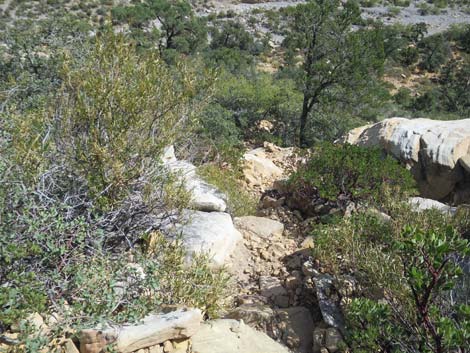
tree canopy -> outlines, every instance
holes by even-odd
[[[364,96],[372,93],[372,78],[380,73],[385,59],[381,31],[374,29],[354,29],[354,24],[359,21],[360,13],[357,3],[348,0],[342,7],[339,0],[314,0],[293,8],[288,15],[289,32],[283,44],[286,48],[301,57],[301,65],[302,75],[298,75],[304,98],[298,128],[298,144],[307,146],[307,124],[310,117],[318,113],[328,105],[342,104],[352,102],[359,95]]]

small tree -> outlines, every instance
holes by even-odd
[[[165,50],[171,49],[186,53],[192,52],[202,44],[206,42],[207,36],[207,31],[204,21],[200,18],[196,17],[188,1],[182,0],[146,0],[143,6],[153,15],[157,18],[161,25],[162,35],[160,39],[159,46],[161,53]]]
[[[167,59],[172,59],[172,53],[178,52],[179,53],[189,54],[194,52],[199,48],[204,46],[207,41],[207,29],[204,19],[196,16],[193,11],[189,2],[185,0],[147,0],[128,6],[118,6],[112,9],[113,20],[119,22],[127,22],[133,29],[132,33],[135,40],[145,47],[153,47],[156,40],[161,55],[165,55]],[[155,25],[151,21],[158,20],[159,24],[151,31],[146,30],[146,27]]]
[[[373,30],[364,30],[352,31],[352,25],[359,22],[360,12],[358,5],[352,1],[347,2],[341,7],[340,0],[312,0],[304,4],[296,6],[288,15],[289,32],[285,40],[284,45],[293,52],[299,48],[302,66],[301,85],[304,98],[299,122],[298,141],[299,145],[307,145],[306,129],[309,116],[329,105],[334,105],[355,99],[358,95],[362,97],[362,106],[366,101],[365,92],[372,87],[371,82],[374,76],[380,72],[384,61],[383,46],[379,31]]]

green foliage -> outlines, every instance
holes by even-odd
[[[200,124],[201,126],[198,132],[198,137],[201,142],[208,145],[214,149],[210,156],[213,160],[219,158],[223,161],[227,162],[231,164],[236,164],[240,156],[242,148],[241,131],[236,125],[231,112],[223,107],[216,103],[208,105],[201,113],[199,117]]]
[[[112,8],[111,14],[114,22],[119,23],[127,23],[131,26],[137,28],[143,27],[146,22],[151,19],[151,14],[147,11],[145,7],[137,5],[133,6],[119,6]]]
[[[452,227],[424,230],[416,227],[406,226],[400,236],[393,244],[396,256],[403,265],[402,272],[407,295],[408,303],[404,303],[393,296],[386,296],[386,303],[364,299],[357,299],[349,308],[350,342],[354,352],[370,352],[380,350],[395,352],[405,351],[416,352],[422,351],[422,347],[426,347],[426,351],[438,353],[457,350],[470,344],[470,307],[465,305],[457,305],[448,302],[444,294],[454,287],[454,281],[462,274],[460,266],[455,262],[457,256],[466,256],[469,252],[469,244]]]
[[[4,280],[0,289],[0,328],[7,329],[35,311],[46,317],[53,312],[60,312],[62,318],[47,337],[34,338],[34,332],[24,329],[20,338],[31,351],[37,351],[55,335],[62,335],[64,326],[75,330],[107,320],[115,322],[135,321],[164,304],[185,304],[201,308],[210,316],[215,316],[223,304],[228,278],[224,270],[209,269],[209,259],[203,256],[187,264],[184,250],[179,242],[167,242],[158,230],[163,219],[173,220],[176,214],[187,202],[187,196],[162,166],[159,157],[163,147],[187,135],[200,105],[205,98],[213,78],[203,70],[189,69],[184,62],[169,68],[157,54],[150,52],[140,56],[124,36],[106,30],[98,34],[93,50],[83,56],[66,57],[59,76],[61,87],[55,94],[54,101],[43,108],[20,114],[2,114],[1,119],[0,202],[0,277]],[[145,252],[137,251],[142,244]]]
[[[409,107],[412,103],[411,90],[405,87],[401,87],[398,91],[394,96],[394,100],[399,104],[405,107]]]
[[[256,210],[257,202],[254,196],[251,195],[243,189],[241,182],[242,174],[235,169],[227,168],[223,168],[217,165],[211,164],[207,164],[200,167],[198,171],[201,176],[208,182],[216,186],[220,190],[227,195],[228,201],[228,209],[233,216],[240,217],[255,214]]]
[[[184,64],[179,65],[174,69],[168,67],[157,54],[149,53],[143,57],[138,55],[133,47],[126,44],[123,36],[107,32],[97,40],[95,49],[83,66],[68,61],[64,68],[63,75],[65,83],[62,88],[56,107],[60,119],[56,123],[55,130],[58,134],[57,148],[65,156],[73,171],[80,177],[86,180],[90,195],[102,206],[111,205],[125,197],[131,186],[155,163],[162,148],[172,143],[183,134],[197,110],[195,103],[200,93],[208,89],[210,82],[206,76],[196,74]]]
[[[360,10],[356,3],[351,1],[347,2],[341,7],[339,1],[332,1],[316,0],[294,7],[287,15],[288,31],[283,45],[287,50],[301,56],[300,63],[291,62],[293,69],[303,70],[298,84],[303,94],[302,112],[300,116],[298,130],[298,143],[303,146],[312,141],[307,141],[307,124],[310,116],[331,106],[335,106],[339,102],[347,102],[351,100],[351,105],[357,107],[367,107],[368,98],[373,100],[377,89],[372,89],[370,84],[381,72],[384,60],[383,40],[381,31],[374,29],[361,29],[357,31],[351,31],[351,26],[360,20]],[[361,101],[352,103],[357,97],[361,97]]]
[[[137,39],[145,48],[152,48],[154,44],[152,40],[157,40],[160,53],[169,62],[174,62],[175,58],[179,54],[190,54],[205,46],[207,35],[207,30],[205,22],[202,18],[196,16],[193,11],[189,2],[185,0],[148,0],[128,6],[119,6],[112,9],[113,21],[116,23],[127,23],[135,29],[132,32],[132,36]],[[149,24],[149,22],[156,19],[160,22],[159,31],[146,31],[142,30]]]
[[[258,54],[260,50],[259,45],[256,45],[253,37],[244,27],[240,22],[229,20],[222,23],[218,24],[212,28],[211,33],[212,40],[210,45],[212,49],[221,48],[230,48],[248,52],[254,55]]]
[[[246,139],[252,139],[256,142],[263,142],[264,138],[273,138],[280,139],[283,144],[293,144],[294,136],[296,129],[295,118],[298,114],[299,105],[301,104],[301,94],[296,89],[294,82],[289,79],[274,79],[271,75],[265,74],[258,74],[249,77],[229,75],[221,75],[214,93],[214,99],[216,103],[231,113],[231,118],[241,135]],[[270,136],[260,136],[259,132],[253,128],[261,120],[268,120],[274,123],[275,129]]]
[[[439,106],[440,94],[439,90],[435,88],[431,88],[415,98],[412,104],[413,108],[419,111],[429,112],[436,111]]]
[[[21,112],[31,108],[43,107],[44,102],[60,85],[61,80],[59,72],[64,55],[68,53],[79,58],[86,55],[88,50],[85,38],[90,26],[72,16],[63,15],[35,21],[27,20],[18,20],[13,28],[9,27],[2,33],[2,45],[0,49],[2,60],[0,64],[0,100],[2,100],[1,111],[11,110]]]
[[[450,47],[448,41],[444,35],[434,35],[436,36],[427,37],[420,41],[418,47],[421,53],[421,59],[420,66],[424,69],[433,72],[439,71],[440,67],[447,62],[450,56]]]
[[[410,172],[401,166],[396,160],[389,156],[384,156],[380,149],[358,147],[353,145],[335,145],[328,143],[324,143],[316,147],[314,154],[305,166],[291,176],[290,183],[297,188],[308,190],[318,190],[320,197],[332,200],[336,200],[340,196],[352,200],[365,200],[377,202],[381,199],[382,191],[385,186],[394,188],[399,187],[405,193],[412,191],[414,186],[414,182]]]
[[[470,77],[470,62],[466,61],[462,62],[452,60],[447,65],[442,68],[439,83],[440,100],[447,111],[459,113],[463,119],[470,117],[470,82],[467,77]]]
[[[320,262],[323,269],[341,278],[343,274],[352,275],[357,282],[356,290],[351,302],[344,307],[347,321],[347,343],[352,352],[445,352],[457,350],[469,345],[469,309],[466,305],[468,285],[463,283],[461,264],[470,252],[469,243],[463,236],[468,230],[469,210],[462,209],[455,218],[435,210],[415,212],[407,202],[391,189],[385,188],[380,210],[387,212],[390,218],[385,218],[375,209],[361,208],[350,217],[338,220],[334,223],[316,227],[312,234],[315,244],[313,254]]]
[[[104,252],[108,234],[80,217],[71,221],[64,218],[63,210],[53,208],[39,209],[36,203],[23,208],[19,207],[14,214],[9,215],[2,208],[3,221],[0,240],[1,258],[1,274],[5,281],[0,289],[0,323],[5,327],[23,320],[29,313],[36,312],[46,315],[58,310],[64,314],[57,326],[64,325],[76,329],[111,320],[117,323],[136,321],[163,304],[184,304],[200,308],[212,317],[216,316],[222,306],[228,278],[224,270],[211,270],[208,257],[198,256],[187,266],[184,249],[179,242],[168,242],[157,232],[144,234],[142,242],[146,244],[144,254],[139,252],[114,254]],[[27,195],[22,195],[30,202],[35,199]]]
[[[456,42],[464,52],[469,53],[470,53],[470,25],[463,25],[459,26],[455,26],[453,27],[449,30],[449,36],[451,40],[455,40]]]

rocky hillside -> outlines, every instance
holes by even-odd
[[[130,1],[0,0],[0,103],[0,351],[7,353],[39,352],[96,353],[215,353],[367,353],[386,352],[467,353],[470,346],[470,262],[470,191],[470,24],[465,0],[243,1],[134,0]]]

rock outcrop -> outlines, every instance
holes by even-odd
[[[265,142],[263,146],[246,152],[243,157],[243,172],[248,189],[261,193],[273,186],[273,183],[287,175],[294,170],[301,159],[297,154],[294,148],[281,148],[271,143]]]
[[[255,235],[267,240],[274,237],[282,236],[284,230],[284,226],[281,222],[267,218],[262,217],[250,216],[243,217],[235,218],[234,222],[237,228],[244,233],[247,233],[249,237],[249,235]]]
[[[168,170],[176,175],[184,185],[185,189],[190,193],[191,199],[190,209],[184,210],[180,215],[178,224],[171,222],[164,227],[167,237],[174,238],[180,236],[187,255],[188,260],[195,254],[208,254],[211,258],[213,266],[223,266],[227,259],[243,236],[235,229],[231,215],[225,212],[227,208],[226,201],[226,196],[215,187],[207,183],[198,176],[194,165],[186,161],[177,160],[173,146],[168,146],[163,152],[161,159]]]
[[[375,146],[380,147],[407,165],[411,170],[418,184],[422,197],[448,201],[458,204],[470,201],[470,119],[450,121],[441,121],[426,119],[417,119],[391,118],[372,125],[368,125],[352,130],[342,141],[362,146]]]

